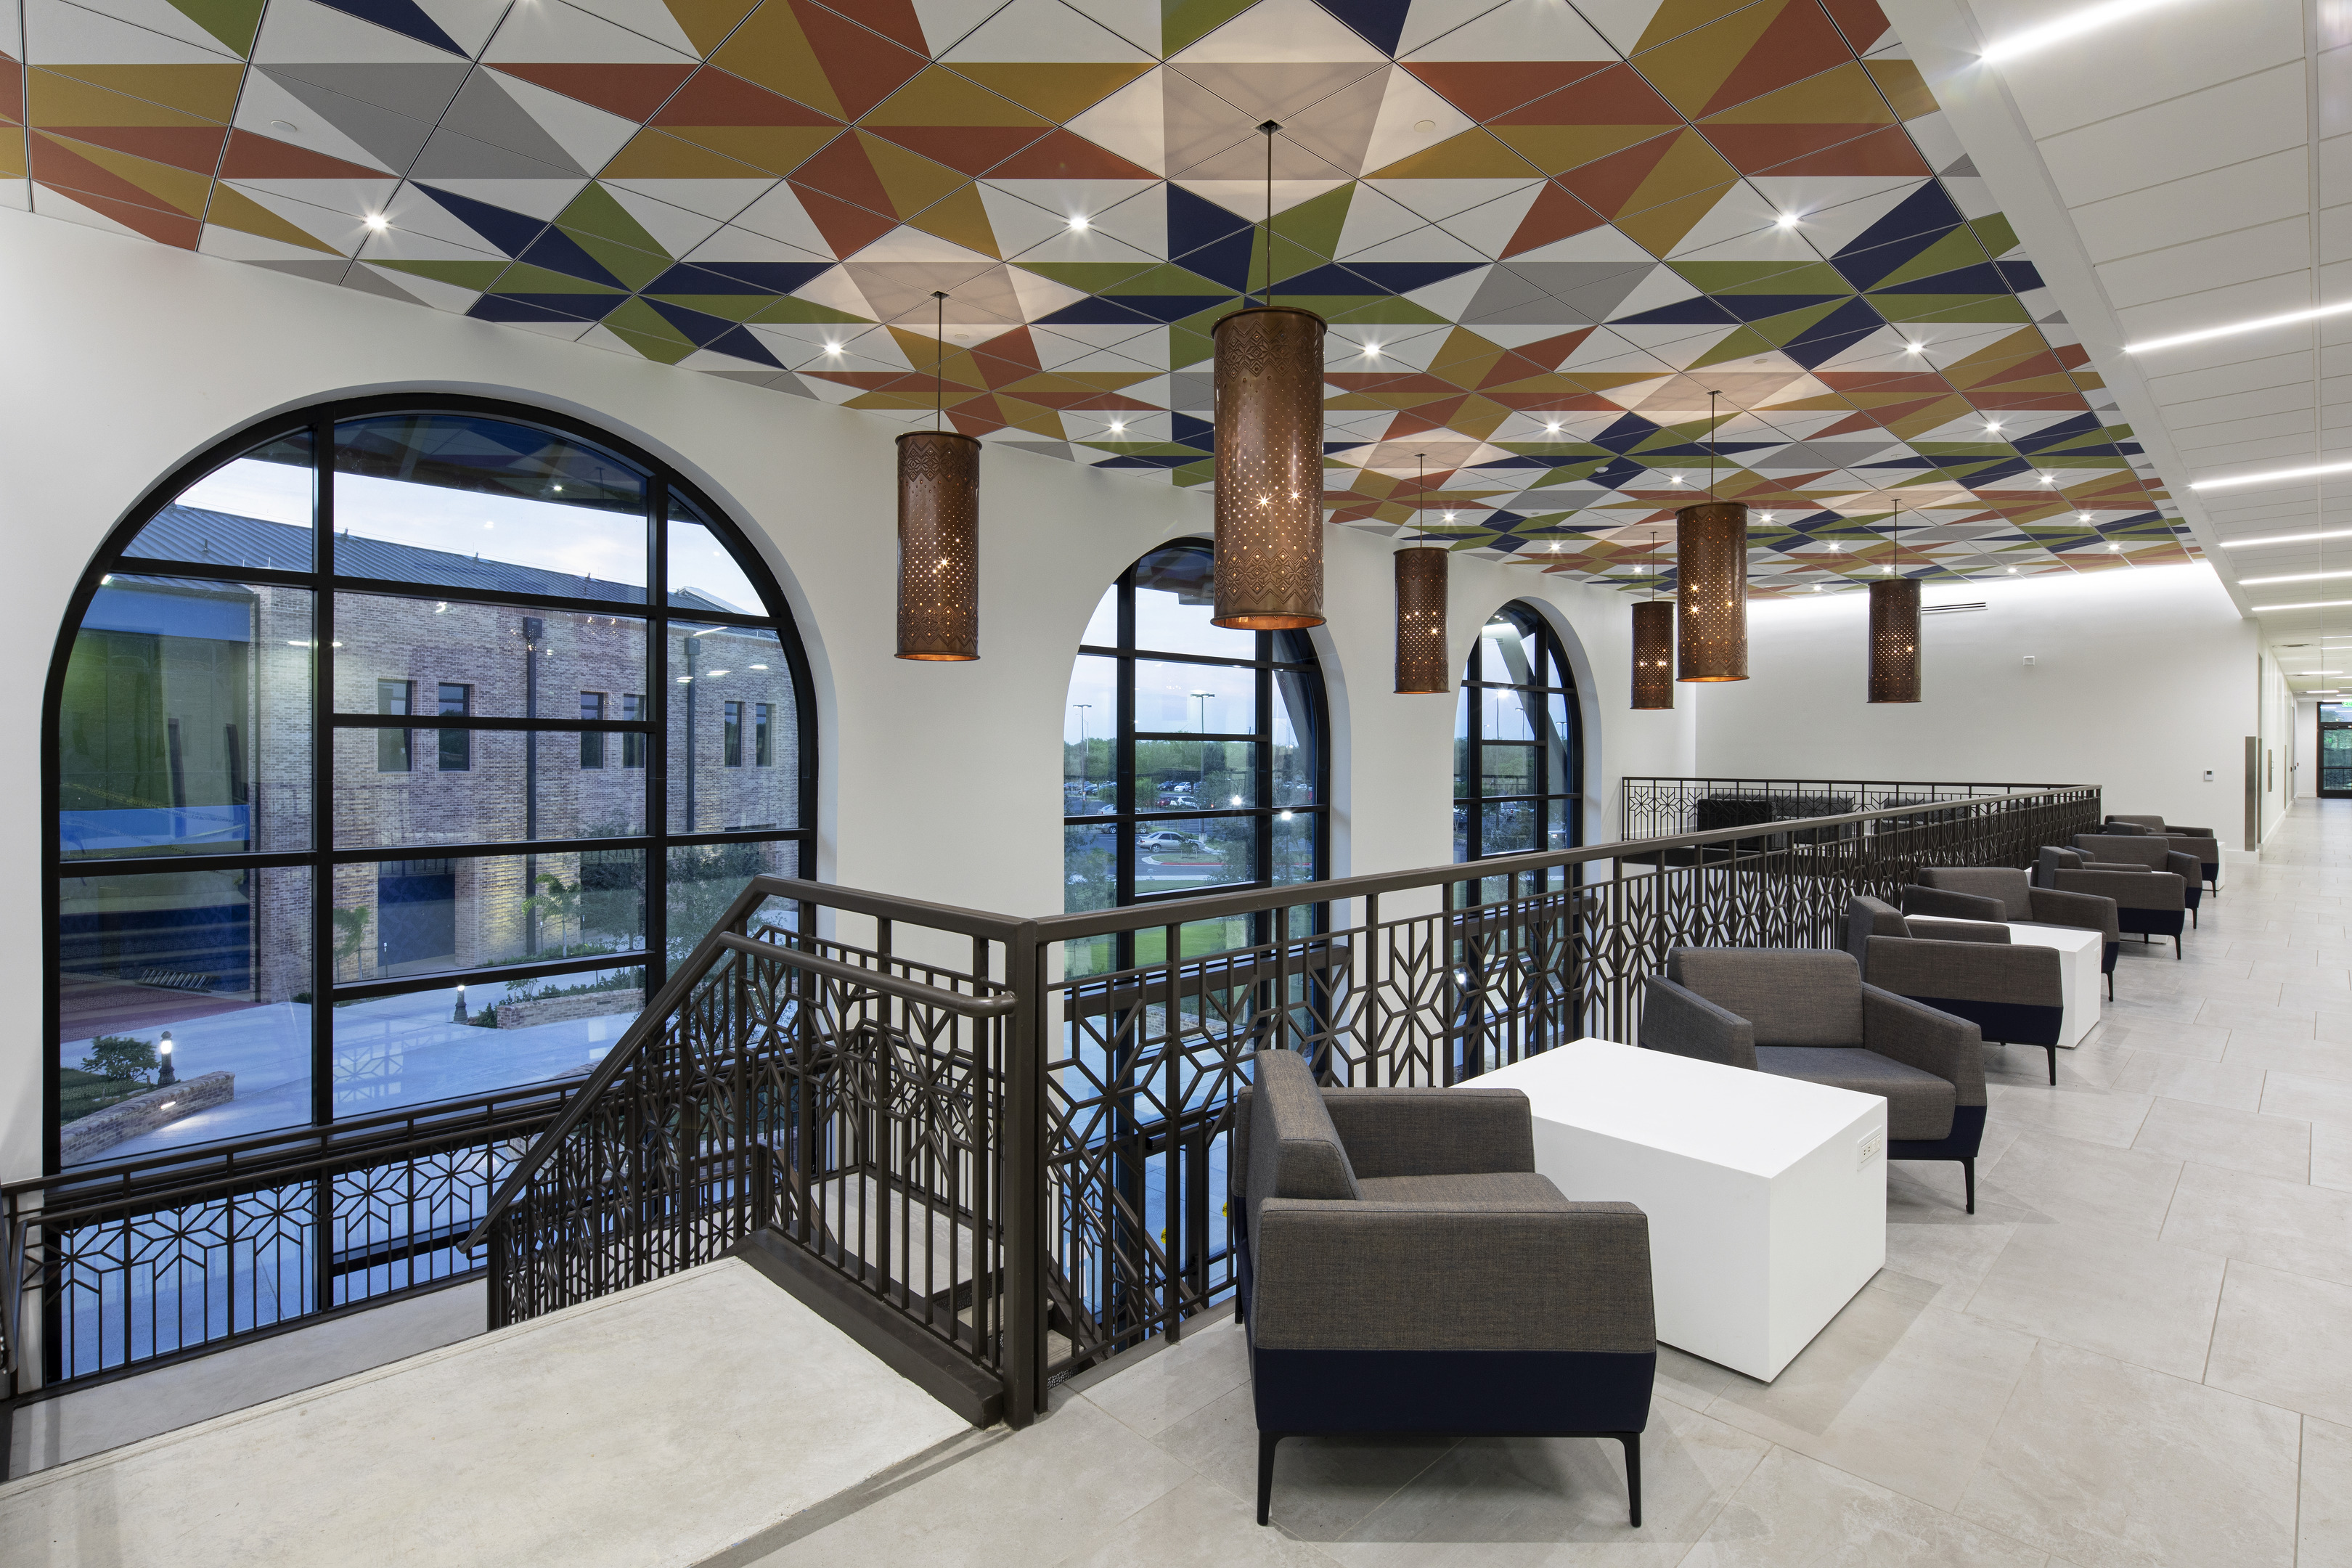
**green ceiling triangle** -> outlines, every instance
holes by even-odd
[[[600,184],[590,181],[553,221],[578,241],[595,237],[669,259],[668,251]]]
[[[170,0],[171,5],[241,58],[250,55],[260,22],[265,0]]]
[[[1163,57],[1174,55],[1234,16],[1250,8],[1257,0],[1160,0]]]

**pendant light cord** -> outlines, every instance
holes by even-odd
[[[1281,128],[1280,123],[1270,120],[1258,128],[1265,136],[1265,249],[1263,298],[1263,307],[1271,308],[1271,291],[1274,237],[1272,230],[1272,184],[1274,136]]]
[[[946,293],[935,290],[934,297],[936,302],[935,351],[935,433],[943,428],[943,374],[944,335],[943,316]]]

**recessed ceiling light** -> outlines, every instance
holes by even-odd
[[[1885,574],[1894,574],[1895,569],[1891,563],[1883,567],[1882,570]]]
[[[2079,511],[2077,515],[2079,521],[2086,523],[2092,521],[2091,514],[2086,511]]]
[[[2339,461],[2253,474],[2231,476],[2192,482],[2189,487],[2192,490],[2204,490],[2280,482],[2352,470],[2352,461]]]
[[[285,134],[299,133],[299,126],[294,122],[283,120],[273,120],[269,122],[271,130]]]
[[[1089,221],[1085,216],[1074,216],[1068,221],[1069,230],[1082,232],[1089,228]]]
[[[1381,357],[1381,351],[1377,344],[1368,344],[1363,347],[1361,352],[1363,355],[1370,357]]]
[[[841,344],[835,342],[828,342],[825,346],[825,351],[828,355],[838,355],[843,352]]]
[[[1560,426],[1557,420],[1547,423],[1546,429],[1549,434],[1556,435],[1559,433]]]
[[[1822,584],[1812,584],[1812,591],[1816,593],[1822,591]]]
[[[2019,574],[2020,569],[2014,566],[2007,568],[2008,574]]]
[[[2352,570],[2340,571],[2326,571],[2240,580],[2240,585],[2247,586],[2352,577]]]
[[[2220,542],[2221,547],[2227,549],[2314,542],[2335,538],[2352,537],[2352,529],[2348,529],[2239,539],[2223,540]]]
[[[1123,433],[1125,426],[1124,420],[1113,420],[1109,426],[1110,432],[1114,434]]]
[[[2044,486],[2054,486],[2054,475],[2045,472],[2040,475],[2042,482]]]
[[[368,214],[363,220],[366,227],[373,232],[384,232],[389,228],[388,221],[380,214]]]
[[[2352,605],[2352,600],[2336,601],[2308,602],[2253,606],[2255,613],[2267,613],[2317,608],[2344,607]]]
[[[1916,354],[1924,352],[1924,344],[1915,342],[1906,343],[1906,353]]]
[[[2110,542],[2106,548],[2111,552],[2120,552],[2122,548],[2121,542]]]
[[[1997,63],[2026,55],[2063,41],[2110,26],[2165,4],[2168,0],[2110,0],[2108,4],[2089,5],[2042,26],[2010,35],[1989,45],[1979,58],[1985,63]]]
[[[1680,474],[1676,474],[1671,477],[1670,483],[1678,486],[1683,483],[1683,479]]]
[[[1800,221],[1796,214],[1790,213],[1783,213],[1778,220],[1777,226],[1784,230],[1793,229]]]
[[[2252,319],[2239,322],[2182,333],[2125,346],[2125,353],[2139,353],[2329,317],[2352,310],[2352,300],[2315,308]]]
[[[1444,514],[1444,521],[1450,523],[1455,521],[1455,515],[1453,511],[1448,511]]]
[[[1986,426],[1987,433],[1998,434],[2001,426],[1998,422],[1989,422]]]
[[[1426,133],[1433,132],[1436,128],[1436,123],[1433,120],[1423,119],[1415,122],[1414,128],[1417,132]]]

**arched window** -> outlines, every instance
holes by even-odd
[[[1317,880],[1328,874],[1328,784],[1321,679],[1305,633],[1262,633],[1213,626],[1213,554],[1207,544],[1185,541],[1152,551],[1124,574],[1102,597],[1084,634],[1065,710],[1066,909],[1076,910],[1186,898],[1208,891]],[[1116,952],[1110,938],[1070,957],[1073,974],[1157,960],[1165,938],[1147,932],[1140,952]],[[1199,937],[1203,952],[1258,937],[1222,930]]]
[[[1572,678],[1553,627],[1533,606],[1516,600],[1490,616],[1471,652],[1456,705],[1454,834],[1456,862],[1538,850],[1573,847],[1581,843],[1581,721]]]
[[[163,483],[103,550],[74,599],[47,687],[50,899],[47,1018],[57,1075],[49,1121],[52,1168],[491,1093],[586,1071],[753,873],[803,873],[812,841],[814,763],[804,660],[772,578],[712,507],[656,461],[603,434],[536,412],[462,400],[410,396],[316,407],[244,432]]]

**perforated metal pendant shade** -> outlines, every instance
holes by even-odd
[[[1709,501],[1683,508],[1677,513],[1677,679],[1693,683],[1742,680],[1748,678],[1747,625],[1748,508],[1742,503]]]
[[[1395,693],[1402,694],[1449,694],[1451,688],[1447,625],[1449,552],[1440,547],[1415,547],[1398,552],[1394,557],[1396,611]]]
[[[1869,585],[1869,653],[1868,701],[1874,703],[1915,703],[1921,700],[1920,583],[1915,579],[1894,578],[1873,581]]]
[[[980,441],[971,437],[946,431],[917,431],[898,437],[898,658],[930,661],[966,661],[979,658],[977,595]]]
[[[1672,602],[1652,601],[1633,606],[1633,663],[1631,708],[1637,710],[1674,709],[1675,703],[1674,656],[1675,606]]]
[[[1251,307],[1226,315],[1213,328],[1215,447],[1213,625],[1254,630],[1296,629],[1323,625],[1323,319],[1310,311],[1286,307]]]

